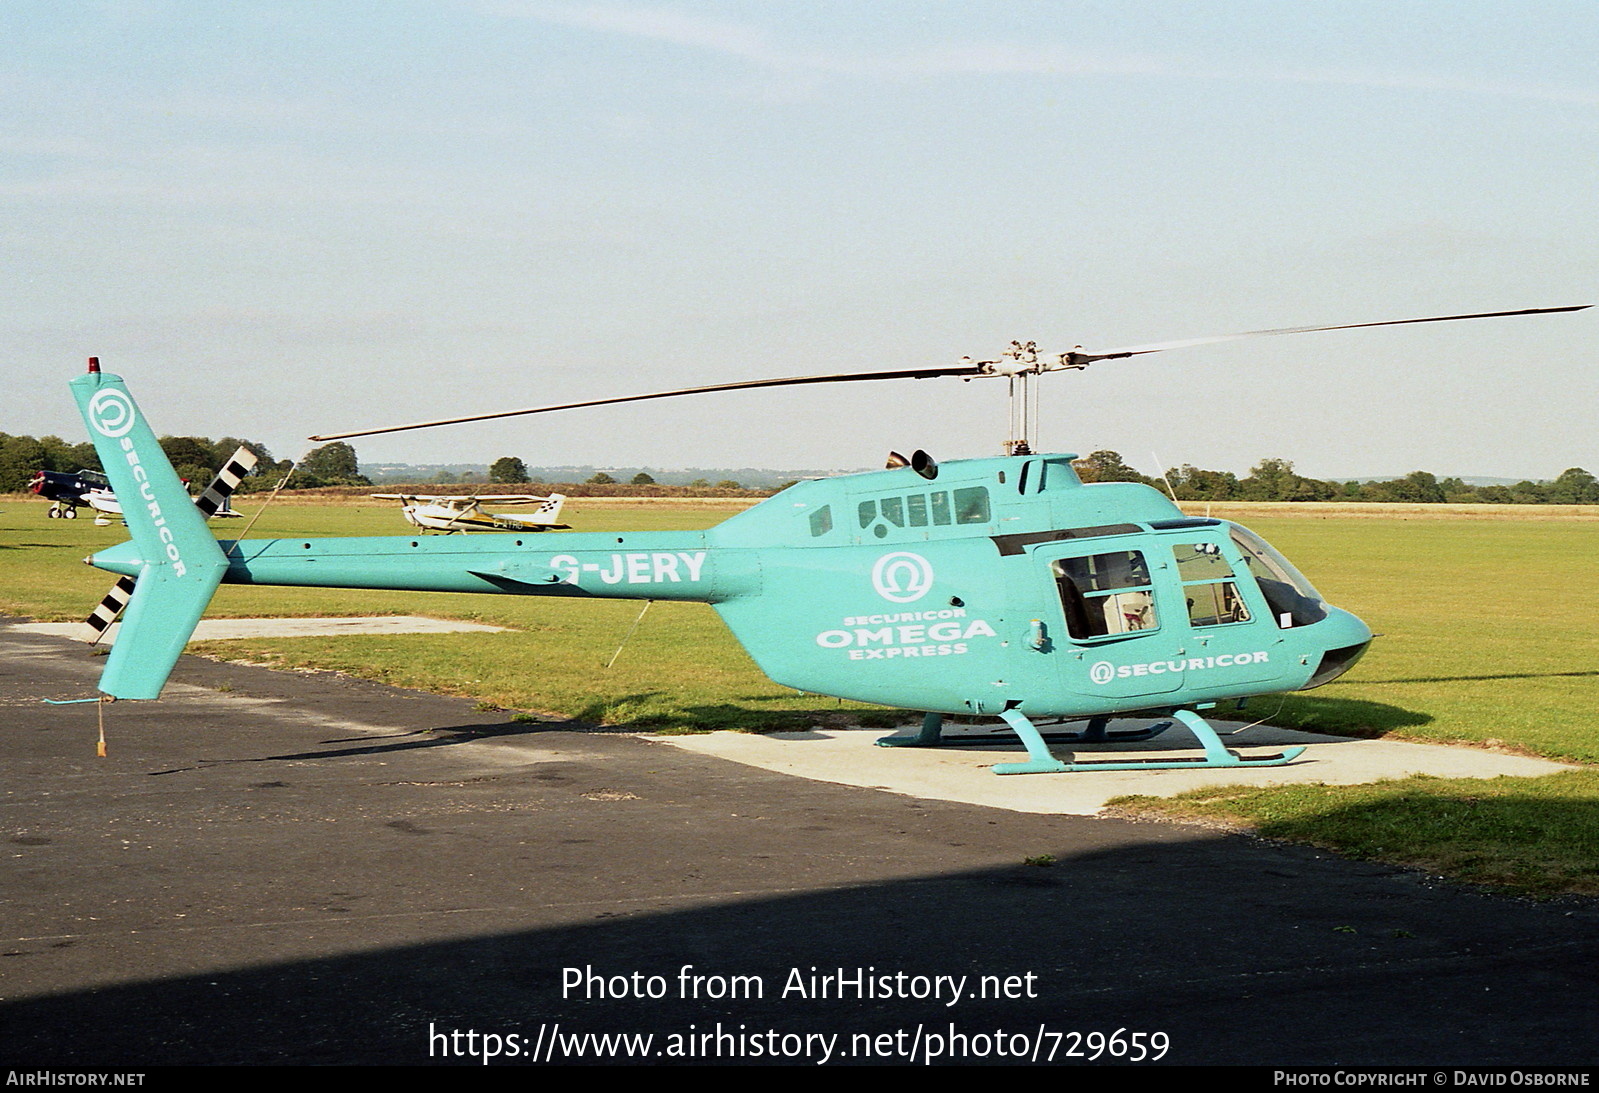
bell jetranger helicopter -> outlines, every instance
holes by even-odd
[[[886,745],[941,745],[945,715],[1000,718],[1021,740],[1028,759],[994,766],[997,773],[1281,765],[1304,749],[1246,757],[1227,747],[1199,712],[1229,700],[1319,687],[1343,674],[1363,655],[1374,635],[1359,618],[1327,603],[1305,577],[1258,535],[1225,520],[1186,516],[1166,495],[1139,483],[1082,483],[1068,454],[1035,454],[1014,428],[1006,456],[938,463],[922,451],[881,471],[801,482],[706,531],[539,534],[509,532],[460,537],[216,540],[188,498],[120,378],[100,372],[92,357],[90,371],[70,383],[116,490],[142,499],[126,515],[133,538],[87,560],[137,582],[99,687],[112,698],[156,699],[219,582],[708,602],[770,679],[796,690],[923,712],[920,734],[878,741]],[[1014,422],[1027,423],[1026,384],[1038,375],[1151,352],[1237,338],[1581,310],[1565,307],[1251,332],[1089,353],[1079,348],[1051,357],[1018,342],[999,359],[895,370],[749,381],[316,436],[320,442],[398,430],[716,391],[899,378],[1008,378]],[[1049,744],[1144,738],[1165,727],[1109,734],[1108,720],[1135,714],[1172,717],[1189,728],[1203,748],[1196,757],[1062,761]],[[1036,720],[1086,721],[1082,732],[1045,737]]]
[[[571,526],[559,522],[560,512],[567,498],[563,494],[446,495],[371,494],[376,499],[401,501],[404,518],[413,525],[428,531],[463,533],[469,530],[538,531],[565,529]],[[540,506],[527,516],[486,512],[480,507],[485,503],[510,506],[535,504]]]

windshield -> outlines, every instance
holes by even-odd
[[[1307,625],[1319,621],[1327,616],[1326,606],[1321,596],[1310,583],[1286,558],[1253,532],[1236,524],[1229,524],[1232,539],[1242,553],[1250,573],[1255,579],[1280,627],[1285,628]]]

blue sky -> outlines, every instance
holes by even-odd
[[[1012,338],[1092,349],[1256,328],[1599,302],[1599,5],[1585,3],[520,3],[37,3],[0,6],[0,240],[6,431],[82,437],[63,383],[94,353],[127,379],[158,432],[259,437],[281,456],[301,455],[314,432],[766,376],[904,367],[993,355]],[[1117,451],[1143,470],[1181,461],[1240,472],[1272,455],[1311,475],[1438,472],[1550,477],[1575,464],[1599,472],[1597,313],[1283,338],[1174,351],[1045,378],[1040,448]],[[860,467],[920,446],[942,459],[995,454],[1006,430],[1003,383],[945,380],[730,394],[358,440],[362,459],[699,466]]]

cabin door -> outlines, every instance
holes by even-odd
[[[1048,637],[1063,685],[1072,692],[1098,697],[1127,698],[1164,695],[1183,686],[1185,665],[1183,643],[1188,631],[1188,617],[1179,598],[1169,551],[1164,558],[1148,550],[1148,537],[1135,540],[1100,539],[1068,548],[1054,543],[1034,556],[1051,588],[1055,615]]]

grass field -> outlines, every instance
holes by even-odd
[[[1350,675],[1315,692],[1254,701],[1250,716],[1316,731],[1476,745],[1599,764],[1599,511],[1479,507],[1317,506],[1218,506],[1214,514],[1237,519],[1262,533],[1309,575],[1329,600],[1362,616],[1381,637]],[[637,604],[458,595],[223,587],[209,612],[212,616],[414,614],[480,620],[517,628],[515,633],[262,640],[201,644],[196,651],[287,666],[325,668],[477,699],[494,705],[634,729],[779,728],[844,716],[896,724],[902,716],[780,689],[761,676],[707,606],[655,603],[611,669],[604,668],[639,613]],[[1586,770],[1548,778],[1483,781],[1412,779],[1369,786],[1212,790],[1167,802],[1141,798],[1118,802],[1125,809],[1241,825],[1260,832],[1522,891],[1599,893],[1599,772]],[[44,519],[44,505],[8,497],[0,506],[0,613],[80,619],[110,584],[107,575],[81,565],[82,556],[124,538],[122,528]],[[251,536],[404,534],[395,509],[377,505],[279,503],[267,508]],[[567,507],[573,522],[588,530],[706,527],[728,516],[729,506],[577,500]]]

